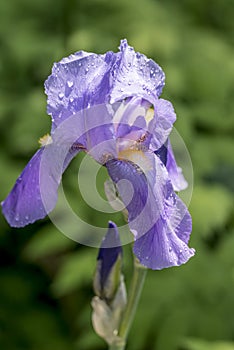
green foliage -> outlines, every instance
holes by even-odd
[[[184,345],[185,349],[190,350],[233,350],[234,348],[234,343],[224,342],[210,342],[193,339],[185,341]]]
[[[233,195],[234,191],[234,104],[233,100],[234,52],[233,44],[234,26],[234,11],[233,0],[164,0],[122,0],[118,1],[98,0],[42,0],[38,1],[20,0],[0,1],[0,118],[1,174],[0,178],[1,200],[5,198],[15,180],[29,159],[38,147],[38,139],[50,130],[50,119],[46,114],[46,98],[43,92],[43,84],[51,69],[52,63],[71,53],[82,49],[101,53],[110,50],[116,50],[120,39],[126,37],[135,48],[156,60],[165,70],[167,82],[162,96],[172,101],[178,116],[176,127],[189,149],[194,171],[194,189],[190,208],[193,218],[193,231],[190,244],[197,250],[196,256],[185,266],[161,271],[149,271],[136,319],[130,334],[128,349],[141,350],[233,350],[234,300],[234,219]],[[20,230],[10,229],[1,215],[0,220],[0,348],[10,350],[72,349],[87,350],[104,349],[105,345],[94,333],[91,327],[92,278],[95,267],[97,250],[90,247],[83,247],[66,237],[53,226],[47,219]],[[81,158],[77,157],[64,176],[64,188],[71,207],[85,221],[104,228],[110,218],[120,224],[124,223],[120,215],[104,214],[86,204],[77,188],[77,172]],[[131,247],[124,247],[124,262],[127,286],[131,277]],[[96,179],[100,194],[104,199],[103,184],[107,174],[103,170]],[[88,191],[91,171],[86,174]],[[68,222],[75,233],[78,229],[75,224]],[[84,236],[88,233],[83,226],[79,228]],[[64,220],[61,210],[59,217]]]
[[[93,250],[83,249],[83,251],[79,251],[75,253],[71,254],[63,259],[63,264],[59,272],[55,278],[52,287],[56,295],[59,296],[69,293],[82,286],[83,285],[92,285],[92,278],[94,273],[95,259]]]

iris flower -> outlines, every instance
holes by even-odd
[[[177,166],[169,138],[176,117],[172,104],[160,97],[164,84],[165,76],[160,66],[128,45],[127,40],[121,40],[119,53],[109,52],[102,55],[80,51],[54,64],[51,74],[45,82],[45,91],[48,97],[48,113],[52,118],[51,135],[42,140],[42,146],[28,163],[8,196],[2,204],[3,212],[9,224],[15,227],[21,227],[45,217],[56,205],[58,187],[63,173],[74,156],[81,151],[85,151],[98,162],[107,168],[110,177],[115,184],[120,197],[128,212],[128,225],[134,236],[133,251],[142,264],[152,269],[161,269],[186,263],[194,254],[194,249],[187,247],[192,227],[190,215],[185,205],[175,192],[185,189],[187,185],[181,171]]]

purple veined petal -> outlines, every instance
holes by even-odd
[[[81,51],[75,53],[70,55],[67,57],[63,58],[60,62],[60,63],[65,64],[75,61],[78,61],[76,60],[84,58],[91,55],[92,55],[92,53],[81,50]]]
[[[53,142],[58,147],[63,146],[65,147],[64,154],[72,147],[82,145],[82,148],[98,162],[102,164],[106,162],[105,158],[114,157],[117,155],[116,142],[113,123],[112,124],[114,110],[111,105],[106,104],[96,105],[86,109],[87,110],[82,110],[66,119],[52,132]]]
[[[122,39],[120,47],[120,52],[114,53],[110,51],[105,54],[99,55],[81,51],[61,60],[53,66],[52,73],[45,82],[45,91],[48,96],[48,104],[47,111],[52,117],[52,129],[55,129],[58,125],[72,114],[74,114],[83,109],[97,104],[118,102],[133,96],[138,96],[154,104],[161,92],[164,85],[165,76],[162,70],[154,61],[139,53],[135,53],[132,47],[128,46],[127,41]]]
[[[138,97],[133,97],[126,100],[121,103],[115,103],[118,107],[115,111],[113,118],[113,122],[115,131],[115,135],[118,140],[118,147],[119,151],[124,149],[129,148],[134,145],[136,141],[145,137],[148,132],[146,118],[147,108],[142,98]]]
[[[106,162],[103,158],[111,156],[114,157],[116,156],[116,140],[114,131],[114,127],[112,122],[113,118],[113,110],[107,105],[103,104],[94,106],[82,112],[83,132],[85,136],[85,140],[84,145],[90,155],[97,161],[101,163]]]
[[[188,184],[183,175],[182,170],[179,166],[178,168],[175,158],[171,144],[169,139],[168,139],[165,144],[160,147],[161,148],[154,152],[160,159],[166,167],[173,187],[174,191],[179,191],[183,190],[187,188]]]
[[[178,266],[188,261],[194,254],[194,250],[187,245],[191,231],[191,217],[186,207],[180,199],[174,192],[166,169],[158,157],[151,154],[143,155],[149,160],[144,159],[138,166],[128,160],[110,160],[106,165],[110,176],[116,184],[121,197],[129,213],[129,226],[135,237],[134,252],[142,264],[151,269],[161,269],[173,266]],[[129,190],[130,186],[129,183],[131,183],[133,190],[131,196]],[[123,180],[127,181],[122,183]]]
[[[14,227],[22,227],[28,224],[33,222],[38,219],[44,218],[46,214],[44,207],[41,200],[39,188],[39,174],[40,162],[43,149],[37,150],[37,152],[29,162],[17,180],[12,190],[6,199],[2,203],[2,210],[5,217],[10,225]]]
[[[110,154],[114,158],[116,155],[116,144],[112,130],[113,127],[111,123],[112,117],[111,113],[106,105],[98,105],[86,111],[82,111],[68,118],[53,131],[52,138],[52,142],[39,150],[34,156],[25,168],[6,200],[2,203],[3,213],[11,226],[17,227],[21,227],[45,217],[55,207],[57,200],[57,190],[61,180],[62,174],[74,156],[81,150],[85,148],[97,161],[102,162],[103,153]]]
[[[152,60],[147,58],[145,55],[135,52],[133,48],[129,46],[126,39],[121,41],[120,48],[120,53],[112,71],[113,73],[113,77],[110,85],[111,89],[111,103],[122,100],[130,96],[139,96],[153,103],[161,94],[164,84],[165,76],[161,67]]]
[[[183,175],[182,170],[180,167],[178,167],[176,162],[172,147],[169,139],[167,150],[168,150],[167,157],[167,162],[166,167],[168,171],[171,182],[175,191],[179,191],[183,190],[187,188],[188,184]]]
[[[163,99],[159,99],[154,102],[154,117],[149,123],[149,131],[152,135],[151,142],[151,149],[154,151],[160,148],[167,140],[172,130],[173,126],[174,123],[176,119],[176,115],[174,109],[172,105],[169,101]]]
[[[57,189],[61,178],[61,174],[56,174],[56,162],[54,158],[54,154],[51,155],[51,162],[48,162],[45,175],[47,179],[46,184],[49,195],[49,202],[47,210],[44,206],[41,195],[40,178],[40,172],[42,156],[45,148],[40,148],[29,162],[16,182],[8,197],[2,202],[2,211],[8,222],[13,227],[22,227],[46,216],[48,212],[48,209],[52,210],[56,204],[57,198]],[[76,150],[66,157],[65,166],[66,168],[71,160],[78,151]]]
[[[55,128],[63,121],[71,115],[96,104],[101,104],[109,101],[109,93],[110,89],[109,84],[109,79],[110,71],[116,58],[116,54],[109,52],[103,55],[92,54],[90,53],[79,52],[75,54],[63,59],[59,63],[55,63],[52,70],[52,73],[45,82],[45,91],[48,96],[47,103],[48,104],[47,111],[52,117],[53,124],[52,125],[53,129]]]

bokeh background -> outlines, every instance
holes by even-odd
[[[163,68],[167,77],[163,97],[172,100],[178,117],[176,127],[189,149],[194,171],[194,189],[190,208],[193,218],[193,232],[190,245],[196,248],[197,255],[185,266],[159,271],[149,271],[135,321],[131,330],[127,349],[142,350],[234,350],[234,212],[233,203],[234,179],[234,0],[138,0],[120,0],[116,1],[100,0],[1,0],[0,5],[0,180],[1,200],[5,198],[22,169],[38,147],[38,139],[50,130],[50,119],[46,114],[46,97],[43,90],[44,81],[50,73],[52,63],[80,49],[100,53],[110,50],[117,51],[120,39],[126,37],[131,45],[137,50],[156,60]],[[94,334],[91,325],[92,278],[96,260],[97,249],[82,246],[70,240],[61,233],[46,219],[22,229],[11,229],[0,215],[0,349],[7,350],[98,350],[105,349],[105,343]],[[64,184],[73,202],[79,207],[85,219],[101,226],[105,225],[104,217],[80,201],[76,184],[79,159],[73,161],[64,178]],[[128,281],[131,274],[131,255],[129,247],[125,247],[124,270]]]

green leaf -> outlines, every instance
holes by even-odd
[[[48,224],[48,225],[37,232],[32,238],[27,245],[24,251],[25,255],[31,259],[36,260],[34,259],[42,258],[49,255],[59,253],[69,248],[73,247],[76,243],[67,237],[62,233],[55,228],[52,224]]]
[[[91,285],[96,262],[95,257],[96,259],[96,253],[94,249],[90,248],[91,249],[82,249],[75,253],[70,254],[65,258],[63,263],[55,278],[52,288],[56,296],[60,296],[71,293],[78,288],[84,285],[84,284]]]
[[[186,350],[234,350],[234,343],[230,342],[219,341],[211,342],[203,340],[193,339],[189,339],[185,341],[183,345]]]
[[[220,186],[216,186],[210,187],[202,185],[194,187],[193,195],[190,207],[191,212],[193,220],[193,230],[198,233],[202,236],[206,236],[211,234],[212,230],[222,229],[221,228],[229,218],[232,210],[233,202],[233,198],[231,194],[224,188]]]

